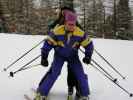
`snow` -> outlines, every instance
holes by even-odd
[[[4,73],[3,68],[5,68],[15,60],[42,40],[43,40],[44,36],[38,36],[7,34],[1,33],[0,36],[0,65],[1,63],[0,72],[0,80],[1,78],[0,85],[0,99],[3,100],[24,100],[24,94],[28,94],[29,96],[33,96],[33,93],[31,92],[31,88],[37,88],[39,82],[43,76],[47,71],[49,69],[50,65],[49,66],[45,68],[41,66],[38,66],[34,68],[20,72],[17,73],[13,78],[9,77],[9,73],[10,71],[14,71],[16,70],[29,61],[35,57],[40,54],[40,49],[42,45],[42,44],[35,49],[26,56],[21,60],[10,68],[5,72]],[[93,39],[95,47],[95,49],[101,53],[111,64],[113,64],[116,69],[119,70],[122,75],[126,76],[126,80],[121,79],[121,77],[114,72],[110,67],[108,67],[106,63],[94,52],[93,57],[94,61],[95,60],[114,77],[117,77],[119,80],[119,84],[120,84],[126,89],[130,92],[133,92],[133,77],[132,79],[133,71],[133,60],[132,62],[133,56],[133,41],[116,40],[106,39]],[[90,100],[133,100],[133,98],[131,98],[117,86],[113,83],[91,66],[90,66],[83,64],[85,72],[87,73],[89,81],[89,83],[91,91]],[[67,94],[67,86],[66,82],[67,72],[67,64],[65,63],[63,67],[61,75],[55,83],[50,93],[50,100],[66,100]],[[48,59],[51,64],[53,57],[53,51],[51,51],[50,55]],[[31,65],[39,64],[40,60],[40,57],[39,59],[32,63]],[[81,59],[82,59],[84,55],[80,52],[79,53]]]

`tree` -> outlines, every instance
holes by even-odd
[[[8,32],[8,31],[5,18],[4,17],[4,13],[3,9],[4,11],[3,6],[3,1],[0,1],[0,32]]]
[[[131,12],[129,6],[129,0],[120,0],[117,6],[116,14],[117,12],[116,19],[117,23],[115,24],[117,24],[117,28],[118,30],[122,28],[125,30],[129,30],[130,29],[131,21]]]
[[[84,27],[85,31],[90,31],[90,30],[96,33],[101,33],[99,34],[103,33],[104,29],[103,30],[104,26],[103,28],[104,24],[104,11],[103,2],[101,0],[95,1],[97,0],[93,0],[87,1],[89,0],[84,0],[82,8],[84,13],[83,15],[84,17],[83,24],[84,22]]]
[[[72,8],[74,8],[74,4],[72,3],[75,1],[71,0],[61,0],[62,3],[61,6],[66,6]]]

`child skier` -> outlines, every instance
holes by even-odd
[[[90,64],[90,54],[92,54],[92,50],[90,50],[90,43],[92,46],[92,42],[91,41],[82,30],[78,27],[76,25],[77,16],[73,13],[66,10],[65,12],[64,10],[65,20],[65,24],[63,25],[61,25],[55,28],[54,31],[49,33],[49,39],[45,42],[43,47],[42,50],[42,60],[43,58],[42,64],[44,65],[48,65],[48,63],[47,59],[49,51],[53,48],[54,48],[55,52],[54,56],[54,60],[53,62],[50,70],[45,77],[45,78],[39,86],[38,89],[38,94],[35,98],[35,100],[46,100],[46,98],[49,92],[55,81],[59,75],[61,71],[63,65],[65,61],[67,61],[70,68],[79,85],[81,94],[81,100],[88,100],[89,90],[88,84],[88,80],[86,80],[86,76],[83,70],[83,68],[78,56],[78,50],[80,46],[83,46],[85,49],[85,57],[83,58],[83,62],[88,64],[89,62]],[[41,99],[38,99],[39,98]]]

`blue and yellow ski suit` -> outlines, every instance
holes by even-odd
[[[52,62],[51,68],[49,74],[48,72],[46,77],[45,75],[45,79],[38,88],[38,92],[42,95],[47,96],[51,88],[58,77],[60,75],[62,67],[65,61],[67,61],[71,68],[72,72],[73,72],[76,79],[78,80],[81,91],[81,95],[84,96],[88,96],[89,93],[88,80],[86,80],[86,76],[83,69],[82,65],[79,59],[78,52],[79,47],[82,46],[85,48],[85,56],[88,57],[92,54],[93,44],[92,42],[85,32],[83,32],[80,28],[76,27],[74,32],[69,32],[65,31],[65,27],[66,26],[62,25],[57,27],[53,30],[54,31],[49,33],[49,37],[48,40],[46,40],[42,48],[42,50],[41,52],[43,56],[47,57],[49,53],[49,52],[53,47],[55,51],[53,63]]]

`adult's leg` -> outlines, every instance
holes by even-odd
[[[50,73],[47,73],[46,77],[47,76],[45,79],[40,85],[38,89],[38,92],[42,95],[47,96],[51,88],[58,77],[61,71],[62,67],[64,63],[64,59],[60,57],[57,55],[55,55],[54,58],[54,60],[52,64]]]
[[[69,63],[73,73],[74,73],[74,75],[78,82],[77,84],[79,84],[80,88],[81,95],[84,96],[88,96],[89,95],[89,91],[88,80],[86,78],[86,74],[84,72],[83,67],[78,57],[75,57],[72,63],[71,60]]]
[[[67,65],[68,69],[68,73],[67,78],[68,92],[68,95],[72,95],[73,93],[73,89],[75,86],[77,81],[71,69],[69,64]]]

